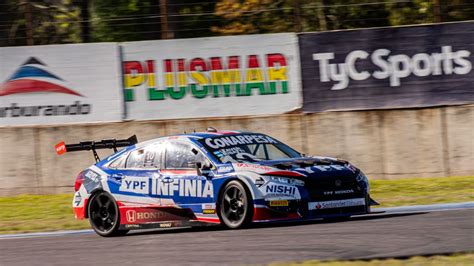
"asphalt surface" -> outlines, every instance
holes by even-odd
[[[265,264],[273,262],[300,261],[314,259],[358,259],[453,253],[451,252],[474,251],[474,209],[463,210],[400,214],[383,214],[354,218],[348,221],[338,222],[329,222],[317,221],[309,223],[300,223],[269,225],[240,230],[225,230],[215,227],[153,231],[130,233],[126,237],[103,238],[94,234],[83,234],[10,239],[0,239],[0,265],[81,265],[85,264],[102,265],[222,265]]]

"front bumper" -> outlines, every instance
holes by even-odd
[[[290,220],[296,219],[299,220],[303,220],[321,218],[336,217],[366,214],[370,212],[370,208],[371,202],[369,194],[365,195],[366,196],[345,199],[331,200],[332,199],[315,201],[308,200],[288,200],[286,204],[282,204],[286,201],[278,201],[278,205],[271,201],[266,201],[261,204],[255,204],[254,217],[253,221]]]

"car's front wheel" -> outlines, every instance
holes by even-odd
[[[109,193],[102,191],[92,196],[88,210],[89,221],[94,231],[98,234],[105,237],[123,235],[127,233],[127,230],[119,230],[120,224],[120,216],[119,209],[113,197]]]
[[[227,227],[233,229],[245,227],[251,223],[253,216],[253,201],[250,193],[242,183],[235,180],[228,183],[225,187],[219,199],[219,215],[223,224]]]

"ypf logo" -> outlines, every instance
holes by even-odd
[[[84,96],[75,91],[68,88],[64,85],[65,81],[59,77],[49,72],[46,65],[34,57],[32,57],[22,64],[13,75],[2,84],[0,86],[0,96],[23,93],[40,93],[46,92],[70,94],[83,97]]]
[[[128,222],[132,222],[130,223],[136,222],[137,218],[137,214],[135,210],[128,210],[126,213],[126,217]]]

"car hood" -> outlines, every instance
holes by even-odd
[[[299,158],[292,158],[281,160],[275,160],[261,161],[249,163],[233,163],[232,165],[235,171],[250,171],[265,175],[271,175],[293,177],[302,179],[313,178],[336,177],[355,177],[359,174],[360,170],[353,166],[349,162],[333,158],[325,157],[301,157]]]

